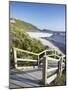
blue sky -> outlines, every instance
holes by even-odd
[[[32,3],[27,3],[23,2],[25,3],[21,2],[10,2],[10,17],[17,18],[25,21],[31,23],[41,29],[48,29],[56,31],[65,31],[65,5],[50,4],[46,4]]]

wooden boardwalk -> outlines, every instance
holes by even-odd
[[[15,69],[10,69],[10,72],[9,77],[10,75],[9,80],[10,78],[9,83],[11,85],[9,85],[11,89],[22,88],[39,87],[46,86],[46,85],[51,83],[56,78],[58,73],[59,73],[60,77],[62,74],[62,72],[65,67],[65,63],[63,62],[64,58],[59,56],[58,55],[59,59],[52,58],[47,55],[46,54],[44,50],[43,52],[38,54],[31,52],[15,48],[14,51],[14,57],[15,65]],[[36,55],[38,58],[38,60],[27,59],[26,57],[26,59],[20,58],[17,57],[16,52],[17,51],[24,52],[29,54]],[[29,68],[27,69],[26,65],[25,67],[21,66],[21,67],[17,65],[17,61],[22,61],[26,62],[24,61],[32,62],[36,62],[37,63],[38,61],[38,65],[36,67],[30,66],[33,68]],[[44,54],[46,56],[44,57],[41,59],[40,59],[40,55]],[[42,63],[40,64],[39,65],[40,60],[42,60]],[[56,55],[57,56],[55,53],[54,56]],[[47,51],[49,51],[48,49]]]
[[[18,70],[11,70],[10,74],[11,72],[10,77],[10,88],[13,88],[24,87],[22,88],[27,87],[35,87],[42,86],[40,83],[40,82],[42,78],[42,74],[40,69],[35,69],[33,70],[29,70],[25,71],[21,70],[17,71]]]
[[[25,88],[30,87],[40,87],[44,86],[42,83],[42,69],[41,69],[33,68],[35,69],[27,70],[21,70],[11,69],[10,72],[10,82],[9,80],[10,84],[10,88],[23,88],[27,87]],[[51,65],[50,67],[48,67],[47,77],[50,77],[49,79],[48,80],[49,83],[51,79],[52,82],[52,78],[53,79],[55,79],[57,75],[56,73],[58,68],[56,66],[55,70],[53,65],[51,69]],[[54,74],[53,78],[50,76],[52,76]],[[64,67],[64,66],[63,65],[63,67]]]
[[[40,69],[36,69],[32,70],[28,70],[26,71],[20,70],[11,70],[10,73],[10,88],[19,88],[24,87],[22,88],[27,87],[36,87],[43,86],[42,82],[41,84],[42,80],[42,70]],[[57,71],[54,71],[50,73],[49,72],[48,76],[56,72]]]

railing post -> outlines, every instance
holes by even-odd
[[[66,59],[64,59],[65,67],[65,73],[66,71]]]
[[[17,59],[16,55],[16,51],[13,47],[14,55],[14,56],[15,68],[17,68],[17,60],[16,57]]]
[[[59,63],[58,61],[58,73],[61,77],[62,73],[62,61],[63,61],[61,56]]]
[[[43,57],[43,67],[42,74],[42,78],[43,80],[42,81],[44,85],[47,85],[47,65],[48,67],[47,63],[48,65],[47,61],[47,57]]]
[[[39,67],[39,54],[38,56],[38,69]]]
[[[56,58],[56,51],[54,49],[54,58]]]

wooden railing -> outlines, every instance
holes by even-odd
[[[37,62],[37,60],[30,59],[18,58],[17,55],[17,51],[30,54],[33,55],[39,56],[38,55],[38,54],[24,50],[16,48],[13,48],[14,56],[15,68],[18,69],[24,69],[29,68],[33,68],[33,66],[26,66],[28,65],[24,66],[18,66],[18,61],[23,61],[26,62],[24,61],[33,62]],[[27,58],[27,57],[26,56],[26,58]]]
[[[60,77],[62,74],[62,72],[64,68],[62,68],[62,64],[64,64],[63,61],[62,57],[61,57],[58,59],[54,59],[47,56],[45,56],[43,60],[43,70],[42,74],[43,78],[42,76],[44,85],[46,85],[50,83],[57,77],[57,73],[58,73]],[[48,70],[47,66],[48,68],[48,60],[52,61],[53,63],[53,61],[58,63],[58,67],[51,68]],[[48,76],[47,73],[48,72],[54,71],[54,70],[58,71],[51,76],[52,77],[46,77]]]
[[[13,48],[14,55],[15,67],[17,69],[23,69],[30,68],[34,68],[34,66],[21,66],[21,67],[17,65],[17,62],[20,61],[25,61],[23,62],[27,61],[30,62],[34,62],[38,64],[36,65],[39,69],[40,62],[40,58],[44,59],[42,61],[43,66],[42,64],[42,81],[44,84],[45,85],[49,84],[50,83],[56,78],[57,74],[57,72],[53,75],[50,77],[48,77],[47,73],[55,70],[58,71],[60,77],[62,74],[62,69],[63,71],[62,64],[64,64],[63,60],[64,62],[65,60],[65,55],[61,54],[61,55],[60,57],[59,53],[56,53],[58,52],[53,49],[44,50],[43,52],[39,53],[35,53],[24,50],[16,48]],[[34,59],[27,59],[27,56],[26,59],[22,58],[18,58],[17,55],[17,51],[24,53],[25,53],[37,56],[37,59],[32,60]],[[48,61],[52,61],[53,63],[53,61],[58,63],[58,67],[56,67],[48,69]],[[54,52],[49,55],[48,52],[50,51]],[[58,59],[56,57],[57,55]],[[54,57],[51,57],[52,56]]]

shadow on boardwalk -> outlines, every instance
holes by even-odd
[[[33,87],[44,86],[40,83],[42,79],[42,73],[41,69],[35,69],[33,70],[24,71],[20,70],[21,71],[17,70],[10,70],[10,88],[18,88],[18,85],[21,89],[21,87],[25,88],[23,87]]]

